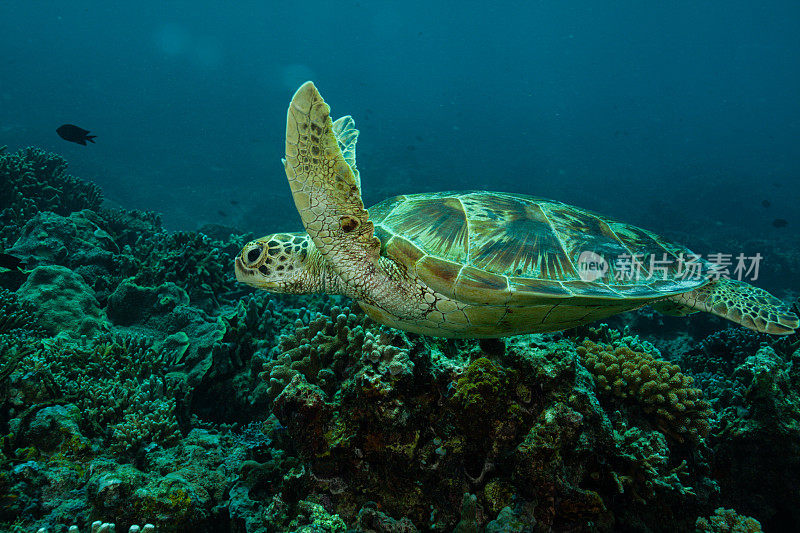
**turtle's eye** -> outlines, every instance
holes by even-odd
[[[249,248],[245,253],[246,261],[251,265],[257,261],[261,257],[262,251],[262,247],[256,244]]]

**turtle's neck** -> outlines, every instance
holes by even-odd
[[[354,298],[358,297],[343,281],[330,264],[322,255],[316,247],[310,237],[307,237],[308,241],[307,257],[304,262],[305,270],[306,284],[309,288],[308,292],[317,293],[325,293],[335,295],[342,295]]]

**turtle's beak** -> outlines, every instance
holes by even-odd
[[[235,274],[236,280],[240,282],[249,283],[253,278],[252,274],[248,274],[246,271],[250,269],[245,269],[240,257],[238,255],[235,260]]]

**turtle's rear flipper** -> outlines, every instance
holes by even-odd
[[[676,295],[657,303],[652,307],[667,314],[688,314],[694,311],[705,311],[730,320],[755,331],[777,335],[789,335],[799,326],[798,317],[781,301],[766,291],[743,282],[724,278],[720,279],[690,292]]]

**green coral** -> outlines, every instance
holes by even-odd
[[[695,526],[696,533],[758,533],[762,532],[761,524],[753,518],[740,515],[734,510],[720,507],[715,510],[714,514],[707,518],[701,517],[697,519]]]
[[[105,335],[85,344],[76,344],[63,339],[42,341],[37,348],[20,359],[9,379],[9,395],[22,404],[45,401],[75,404],[82,414],[79,424],[82,432],[92,437],[99,437],[116,453],[136,449],[149,442],[168,444],[178,437],[174,402],[170,393],[170,381],[156,376],[163,373],[162,355],[153,350],[147,340],[140,338]],[[15,424],[23,426],[26,413],[18,412]]]
[[[683,374],[677,365],[658,359],[648,352],[633,350],[628,346],[620,343],[613,345],[595,343],[587,339],[576,349],[583,363],[594,376],[597,387],[601,393],[621,399],[629,399],[641,405],[645,413],[653,415],[658,427],[677,440],[698,440],[707,434],[712,413],[709,403],[703,399],[702,390],[692,386],[694,379]]]
[[[83,209],[97,209],[103,200],[100,188],[94,184],[78,179],[66,173],[67,163],[61,156],[33,147],[27,147],[12,153],[0,152],[0,186],[5,194],[0,196],[0,244],[7,248],[18,238],[20,228],[38,212],[49,211],[65,216]]]
[[[219,308],[224,295],[238,289],[232,273],[230,256],[223,251],[222,244],[202,234],[193,232],[177,232],[173,233],[161,233],[138,240],[133,250],[138,263],[135,281],[138,285],[157,286],[169,282],[176,283],[185,289],[190,297],[192,304],[207,310],[213,310]]]
[[[95,335],[108,329],[110,325],[104,313],[96,299],[94,291],[87,285],[82,277],[66,267],[54,265],[36,267],[30,274],[25,282],[16,293],[19,300],[26,303],[37,310],[41,326],[51,335],[62,333],[74,336],[87,335]]]
[[[5,334],[20,334],[22,330],[29,332],[42,330],[39,325],[35,306],[29,302],[20,300],[15,293],[5,289],[0,289],[0,335]]]

